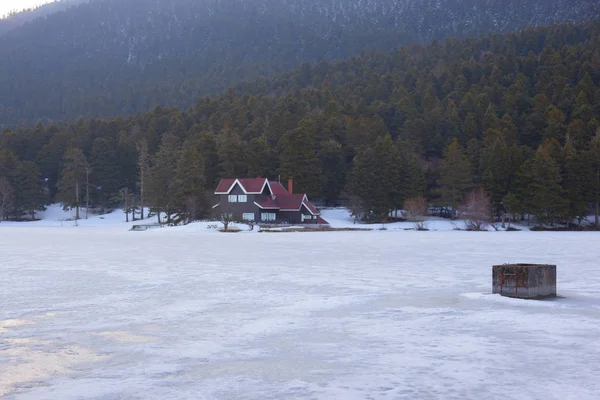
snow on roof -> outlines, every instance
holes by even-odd
[[[267,186],[269,181],[265,178],[247,178],[237,179],[223,178],[219,183],[215,191],[215,194],[225,194],[229,193],[236,183],[239,185],[245,193],[251,193],[255,194],[262,193],[266,184]]]

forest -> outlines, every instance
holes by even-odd
[[[210,194],[221,177],[265,177],[286,179],[293,176],[295,188],[321,204],[348,204],[364,219],[381,221],[411,198],[423,195],[431,205],[458,209],[474,189],[485,190],[493,205],[494,215],[531,216],[535,225],[581,224],[588,215],[598,227],[600,196],[600,22],[523,29],[515,33],[495,34],[477,39],[451,38],[425,45],[411,45],[387,52],[372,51],[344,61],[305,63],[291,72],[271,79],[265,77],[231,88],[219,96],[198,98],[187,110],[157,106],[149,112],[104,119],[81,118],[71,122],[50,123],[5,130],[0,137],[0,216],[15,220],[34,217],[37,210],[56,200],[76,209],[87,204],[106,209],[121,206],[129,210],[141,204],[168,213],[168,219],[189,221],[208,216],[212,205]]]
[[[376,50],[385,51],[415,43],[423,44],[449,37],[476,37],[493,32],[513,31],[527,26],[548,25],[563,22],[585,22],[600,16],[600,2],[595,0],[214,0],[63,0],[26,13],[20,13],[0,21],[0,129],[30,125],[38,122],[51,123],[87,118],[108,118],[146,112],[156,105],[185,109],[196,102],[199,97],[221,95],[226,89],[259,77],[273,77],[292,70],[302,63],[333,62]],[[25,19],[47,12],[44,17],[23,24]]]

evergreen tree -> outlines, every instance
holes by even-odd
[[[464,150],[455,138],[445,151],[444,158],[440,165],[440,176],[438,180],[441,196],[440,200],[443,206],[451,206],[454,211],[452,215],[455,215],[455,210],[463,203],[466,192],[473,187],[473,176],[470,162],[466,155]]]
[[[174,210],[175,186],[175,175],[177,167],[177,162],[179,158],[179,150],[180,146],[178,137],[171,133],[167,133],[163,135],[158,151],[156,155],[154,164],[151,168],[148,179],[148,191],[147,195],[149,204],[153,206],[157,214],[158,223],[161,223],[161,212],[165,212],[167,217],[167,222],[171,223],[172,215]]]
[[[274,167],[277,157],[270,145],[265,142],[263,138],[253,138],[246,147],[245,152],[245,158],[248,170],[247,175],[249,177],[269,177],[274,175]]]
[[[306,193],[310,196],[316,197],[322,195],[322,187],[323,179],[321,163],[317,155],[316,146],[314,139],[314,135],[309,132],[308,127],[302,126],[294,130],[286,132],[282,137],[279,144],[280,149],[280,166],[278,172],[282,179],[294,178],[294,187],[300,193]]]
[[[222,130],[217,139],[217,149],[220,169],[222,178],[234,178],[246,176],[247,172],[245,161],[244,147],[238,133],[232,128],[227,127]]]
[[[595,217],[594,224],[596,228],[600,228],[600,130],[599,128],[596,134],[591,140],[586,155],[587,172],[585,175],[587,182],[585,190],[587,199],[592,203]]]
[[[206,184],[205,180],[204,169],[205,162],[197,142],[189,139],[184,142],[177,163],[175,178],[175,204],[185,217],[188,223],[196,220],[206,213],[205,188]]]
[[[581,155],[568,137],[563,150],[564,167],[562,169],[563,185],[566,201],[568,202],[567,211],[568,220],[578,219],[580,224],[586,216],[587,204],[585,190],[585,174],[583,169],[584,165],[584,161]]]
[[[494,130],[490,130],[485,140],[481,158],[482,182],[485,189],[489,191],[493,205],[494,211],[496,215],[500,215],[504,198],[514,186],[516,176],[521,164],[519,157],[519,149],[515,146],[508,147],[500,132]]]
[[[150,177],[151,170],[150,169],[151,161],[151,157],[148,150],[148,144],[146,139],[142,139],[137,143],[136,147],[138,155],[137,158],[137,164],[139,172],[139,181],[140,203],[140,215],[141,219],[145,219],[144,213],[146,204],[146,200],[147,184]]]
[[[94,140],[90,157],[90,161],[92,169],[91,179],[94,184],[95,190],[95,196],[96,203],[101,205],[103,208],[111,205],[111,200],[118,191],[122,181],[116,148],[113,138],[105,138],[101,137]]]
[[[562,179],[558,162],[551,156],[548,148],[542,146],[536,152],[533,158],[528,162],[524,164],[524,173],[528,178],[528,190],[525,203],[526,211],[534,215],[538,224],[548,224],[553,225],[565,216],[567,204],[564,198],[564,192],[561,185]]]
[[[14,200],[14,213],[18,220],[24,214],[30,215],[34,220],[36,211],[44,210],[45,196],[44,197],[43,187],[38,166],[33,161],[23,161],[18,163],[15,173],[14,178],[15,193]]]
[[[218,182],[219,177],[223,175],[220,170],[219,159],[216,140],[214,135],[206,130],[198,135],[199,146],[202,152],[203,158],[205,161],[204,169],[205,173],[205,180],[208,188],[214,189]]]
[[[372,221],[379,221],[387,219],[389,212],[395,208],[399,203],[401,180],[399,165],[399,155],[391,137],[389,135],[378,138],[372,147],[367,147],[355,157],[348,183],[348,192],[360,201],[364,219]]]
[[[70,148],[65,152],[64,159],[64,165],[60,181],[58,183],[58,197],[62,202],[66,209],[76,208],[76,220],[80,219],[80,208],[82,203],[82,199],[85,195],[87,178],[90,168],[87,160],[81,149],[75,148]]]
[[[12,208],[13,204],[14,193],[14,189],[12,185],[6,176],[0,176],[0,222],[5,219],[7,215]]]
[[[347,168],[344,157],[344,151],[342,145],[333,138],[321,144],[318,154],[319,159],[322,166],[323,176],[323,196],[327,202],[332,202],[338,199],[346,181],[346,172]]]

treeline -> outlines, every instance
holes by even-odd
[[[20,192],[18,166],[38,167],[37,180],[47,187],[47,201],[61,200],[69,205],[84,204],[88,197],[92,204],[111,207],[123,200],[123,193],[136,196],[144,204],[191,220],[209,212],[211,203],[206,198],[220,177],[260,176],[294,178],[295,188],[326,204],[346,199],[366,218],[379,219],[401,206],[406,199],[422,193],[432,205],[458,207],[472,188],[483,187],[490,193],[496,216],[506,211],[516,215],[534,215],[539,223],[562,223],[598,213],[600,188],[600,23],[560,25],[471,40],[450,39],[425,46],[413,46],[386,53],[374,52],[333,64],[303,65],[294,72],[274,80],[259,80],[215,98],[204,97],[186,111],[159,107],[145,114],[102,120],[92,119],[4,132],[0,138],[0,174],[12,186],[14,203],[4,216],[15,217],[31,210],[16,201]],[[139,162],[145,145],[148,150],[144,162]]]

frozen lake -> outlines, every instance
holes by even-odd
[[[10,399],[551,399],[599,399],[600,391],[600,233],[465,232],[420,232],[398,231],[298,233],[256,233],[225,234],[182,228],[129,232],[122,226],[80,227],[0,226],[0,395]],[[491,294],[491,264],[511,262],[557,263],[559,300],[541,302],[507,299]]]

